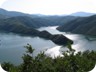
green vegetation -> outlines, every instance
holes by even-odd
[[[51,16],[49,15],[50,16],[46,15],[32,14],[27,14],[20,12],[12,11],[8,11],[4,9],[0,8],[0,19],[8,19],[11,24],[10,20],[17,20],[17,22],[19,22],[23,24],[24,24],[29,27],[29,26],[33,28],[38,28],[46,26],[52,26],[63,25],[63,24],[68,22],[77,18],[78,17],[70,16],[62,16],[64,15],[60,16],[56,15]]]
[[[36,29],[28,27],[21,21],[20,22],[19,19],[20,19],[19,16],[17,20],[16,18],[14,19],[15,18],[2,19],[0,21],[0,31],[3,31],[9,33],[7,32],[16,33],[22,35],[29,35],[34,36],[38,34],[39,33]],[[21,17],[21,20],[24,18],[22,17]]]
[[[96,29],[96,15],[92,15],[94,16],[87,17],[83,18],[85,17],[81,18],[78,18],[72,21],[70,21],[67,23],[63,25],[58,27],[57,29],[61,31],[68,32],[70,32],[80,34],[92,35],[96,35],[96,31],[95,33]]]
[[[28,44],[28,45],[24,47],[27,49],[25,54],[23,55],[22,60],[23,58],[23,63],[18,66],[15,66],[9,63],[3,63],[2,66],[6,71],[11,72],[87,72],[91,70],[95,66],[96,60],[96,51],[91,51],[79,52],[75,54],[75,50],[72,49],[71,44],[68,45],[69,49],[69,50],[62,53],[64,56],[65,57],[59,57],[61,56],[54,58],[54,59],[50,57],[45,55],[44,52],[42,52],[36,56],[34,58],[34,50],[31,45]]]
[[[19,16],[17,17],[13,17],[5,19],[1,19],[0,22],[0,31],[3,32],[11,33],[9,32],[21,35],[30,36],[36,36],[46,39],[53,41],[55,43],[60,45],[68,43],[67,42],[67,41],[71,41],[72,42],[71,40],[66,37],[62,35],[62,37],[60,34],[54,35],[51,34],[47,31],[40,31],[34,28],[37,28],[42,26],[44,25],[40,23],[42,22],[39,22],[29,17],[23,16]]]

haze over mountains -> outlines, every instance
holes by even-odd
[[[0,23],[1,21],[0,25],[5,26],[3,27],[7,27],[5,25],[14,25],[15,29],[17,27],[15,26],[16,24],[19,25],[19,24],[23,26],[23,27],[34,28],[38,28],[46,26],[52,26],[63,25],[63,24],[68,22],[69,21],[73,20],[78,17],[68,16],[48,16],[40,15],[42,16],[35,15],[31,15],[18,12],[11,11],[7,11],[3,9],[0,9]],[[8,26],[10,27],[12,26]]]
[[[95,15],[91,13],[80,12],[74,13],[70,15],[66,16],[64,15],[60,16],[56,15],[52,16],[48,15],[50,16],[46,15],[48,16],[44,15],[36,15],[21,13],[22,12],[9,11],[2,9],[0,9],[0,31],[14,32],[19,33],[24,33],[29,34],[27,33],[34,34],[38,32],[36,29],[37,28],[49,26],[60,26],[57,29],[61,31],[63,31],[77,33],[85,34],[96,35],[96,23],[95,25],[96,21],[96,15]],[[94,16],[91,16],[92,15]]]
[[[0,14],[5,15],[10,17],[14,17],[14,16],[31,16],[32,15],[34,18],[35,16],[46,16],[46,15],[42,15],[42,14],[27,14],[27,13],[16,12],[16,11],[7,11],[7,10],[0,8]],[[76,13],[69,14],[69,16],[80,16],[80,17],[90,16],[96,14],[96,13],[88,13],[88,12],[76,12]],[[65,15],[62,15],[62,16],[68,16],[68,15],[65,14]],[[48,15],[47,15],[48,16]],[[50,16],[50,15],[49,16]],[[52,15],[51,15],[52,16]],[[55,15],[54,16],[55,16]],[[57,15],[58,16],[58,15]],[[60,16],[61,16],[61,15]]]
[[[70,14],[72,16],[76,16],[83,17],[87,17],[93,15],[95,15],[95,13],[91,13],[85,12],[78,12]]]

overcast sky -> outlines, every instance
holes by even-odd
[[[80,11],[87,12],[96,13],[96,0],[0,0],[1,1],[5,1],[0,7],[11,11],[18,11],[26,13],[35,14],[40,14],[53,15],[58,14],[59,15],[64,14],[68,14],[76,12],[82,12]]]

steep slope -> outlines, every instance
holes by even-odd
[[[0,14],[0,19],[4,19],[9,18],[8,16]]]
[[[77,18],[78,17],[70,16],[44,16],[40,18],[45,19],[48,21],[52,22],[53,24],[51,25],[62,25],[67,23],[68,22],[73,20]]]
[[[13,11],[8,11],[4,9],[0,8],[0,14],[5,15],[10,17],[19,16],[27,16],[27,14],[19,12]]]
[[[17,23],[27,26],[25,27],[36,28],[47,26],[51,26],[52,24],[52,22],[39,18],[33,18],[26,16],[16,16],[18,17],[13,17],[5,19],[1,19],[0,22],[7,24],[7,23],[10,24],[19,24]]]
[[[4,20],[0,20],[0,21],[4,22],[2,21],[6,21],[6,23],[8,23],[12,24],[13,22],[13,24],[20,23],[28,27],[33,28],[38,28],[42,27],[51,26],[63,25],[64,23],[68,23],[67,22],[72,20],[76,18],[74,17],[69,16],[67,17],[57,17],[55,20],[55,17],[51,17],[53,18],[49,17],[47,19],[46,15],[45,17],[37,17],[33,18],[28,16],[20,16],[14,17],[6,18],[3,16],[5,19]]]
[[[68,44],[70,42],[71,44],[73,44],[73,41],[62,35],[59,35],[59,34],[58,35],[52,35],[52,34],[50,34],[49,32],[46,31],[39,31],[31,27],[26,26],[26,24],[23,24],[16,21],[15,24],[14,21],[13,22],[11,21],[12,23],[9,22],[8,20],[4,19],[2,21],[0,21],[0,31],[2,31],[2,32],[7,32],[7,33],[10,33],[11,32],[11,33],[19,34],[19,35],[26,35],[26,36],[37,36],[43,38],[53,41],[55,44],[58,44],[58,45],[65,45]],[[8,22],[7,21],[8,21]],[[8,22],[9,22],[9,23]],[[61,41],[62,40],[62,41]]]
[[[38,28],[39,26],[41,27],[40,24],[42,24],[42,26],[56,26],[56,25],[63,25],[64,23],[66,23],[77,18],[77,17],[74,17],[74,16],[64,16],[62,15],[62,16],[54,15],[54,16],[50,16],[51,15],[25,14],[25,13],[21,13],[21,12],[15,12],[15,11],[7,11],[8,10],[0,9],[0,14],[4,16],[1,16],[3,18],[4,17],[4,18],[11,18],[11,19],[14,19],[14,18],[11,18],[11,17],[17,17],[17,18],[15,18],[15,19],[18,19],[19,18],[21,20],[19,17],[23,16],[22,17],[25,16],[26,20],[24,19],[23,21],[25,20],[25,21],[27,20],[29,21],[32,22],[33,20],[31,21],[31,19],[30,18],[34,19],[35,23],[36,21],[39,22],[40,24],[38,24]],[[28,20],[28,19],[30,19],[30,20]],[[18,16],[20,16],[18,17]],[[6,16],[6,17],[5,16]],[[27,18],[26,17],[27,17]],[[28,18],[29,17],[29,18]],[[28,19],[27,19],[28,18]]]
[[[26,27],[35,28],[43,26],[40,22],[36,21],[36,20],[26,16],[17,16],[19,17],[14,17],[8,18],[4,20],[1,21],[6,21],[6,23],[14,24],[18,24],[19,23],[26,26]]]
[[[32,28],[30,28],[21,23],[17,22],[18,21],[14,22],[10,21],[12,22],[11,24],[8,20],[4,19],[5,20],[0,20],[0,31],[8,32],[17,33],[23,35],[21,34],[28,35],[33,35],[31,36],[37,35],[38,31]]]
[[[72,21],[71,21],[64,25],[58,27],[57,29],[61,31],[70,32],[82,34],[95,35],[96,35],[96,15],[93,15],[93,16],[82,18],[78,18]]]

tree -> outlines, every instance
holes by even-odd
[[[59,57],[61,56],[54,58],[56,59],[52,59],[51,57],[45,55],[44,52],[39,53],[38,55],[34,57],[33,55],[34,51],[34,50],[31,45],[27,44],[28,45],[24,47],[27,49],[25,54],[23,55],[22,60],[23,58],[23,63],[18,66],[15,66],[9,63],[4,63],[3,62],[2,67],[9,72],[87,72],[91,70],[93,67],[94,69],[94,67],[96,63],[96,51],[91,51],[79,52],[75,54],[74,55],[75,50],[73,50],[70,44],[68,45],[69,51],[67,51],[63,52],[64,57]]]

